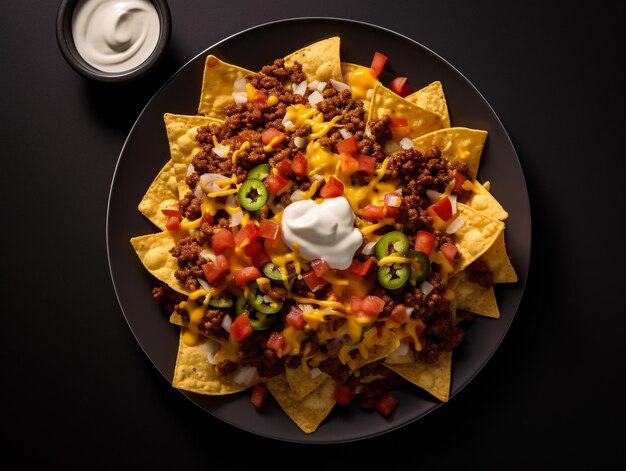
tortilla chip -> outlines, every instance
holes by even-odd
[[[489,191],[487,191],[481,183],[474,179],[472,182],[474,186],[478,188],[481,192],[477,193],[473,192],[468,201],[467,205],[474,209],[495,219],[504,220],[508,218],[509,214]]]
[[[348,359],[347,364],[354,371],[366,365],[386,357],[397,349],[400,344],[400,339],[394,332],[388,331],[388,337],[382,337],[376,338],[375,343],[370,345],[368,343],[367,352],[367,358],[364,358],[358,349],[358,344],[354,344],[354,349],[357,349],[357,353],[355,357]],[[377,335],[375,329],[370,329],[363,335],[366,336],[369,334]]]
[[[156,234],[149,234],[131,238],[130,241],[135,251],[145,268],[155,277],[175,290],[183,294],[189,294],[189,292],[180,281],[176,278],[174,274],[178,266],[177,260],[168,251],[175,246],[176,239],[170,232],[164,231]]]
[[[327,81],[331,78],[342,82],[342,75],[340,57],[340,37],[336,36],[320,41],[316,42],[294,52],[285,57],[285,66],[289,67],[294,65],[295,62],[299,62],[302,66],[303,72],[309,82],[314,80],[323,81]]]
[[[423,88],[405,97],[406,100],[426,110],[433,112],[440,116],[442,120],[442,124],[444,128],[449,128],[451,124],[445,95],[441,81],[435,81]]]
[[[504,283],[517,282],[518,278],[514,268],[511,263],[505,245],[504,230],[498,236],[489,249],[480,258],[485,262],[492,273],[495,283]]]
[[[213,118],[222,119],[226,117],[222,111],[224,106],[235,103],[234,97],[232,96],[234,83],[236,79],[255,73],[248,70],[222,61],[213,55],[210,55],[206,57],[200,100],[198,107],[198,114]]]
[[[247,389],[250,385],[241,385],[236,383],[232,378],[236,373],[222,376],[218,376],[216,367],[209,362],[206,354],[203,350],[204,343],[200,343],[195,346],[188,346],[183,341],[183,329],[181,329],[178,352],[172,384],[175,388],[196,393],[208,395],[222,395],[235,393]]]
[[[357,64],[345,62],[340,62],[342,77],[342,82],[348,84],[350,76],[350,75],[353,71],[361,66]]]
[[[432,145],[436,145],[441,151],[442,157],[450,162],[462,161],[468,164],[470,177],[476,178],[480,160],[485,141],[487,137],[487,131],[467,128],[463,127],[455,127],[438,130],[413,140],[415,147],[419,150],[423,152]]]
[[[169,322],[175,325],[181,326],[182,327],[187,325],[188,324],[178,312],[174,311],[173,311],[170,316],[169,318]]]
[[[205,126],[214,123],[220,125],[224,125],[223,121],[203,116],[179,115],[169,113],[165,113],[164,118],[170,150],[171,157],[174,164],[174,171],[178,184],[179,199],[182,199],[189,189],[185,181],[188,166],[192,163],[193,157],[202,150],[202,146],[195,138],[199,127]]]
[[[166,231],[166,223],[169,217],[162,213],[161,209],[168,208],[173,208],[178,209],[179,196],[177,179],[175,173],[173,161],[170,159],[161,170],[150,186],[140,202],[137,209],[162,231]]]
[[[468,280],[465,272],[460,272],[451,283],[451,288],[455,295],[456,308],[466,310],[481,315],[493,318],[499,318],[500,314],[493,287],[485,288],[478,284]]]
[[[372,119],[379,118],[383,118],[386,114],[392,117],[399,117],[406,118],[411,131],[408,137],[413,139],[431,132],[441,129],[443,125],[441,117],[434,113],[409,102],[378,82],[374,88],[367,120],[369,123]]]
[[[291,389],[284,375],[280,375],[267,380],[265,383],[271,393],[281,407],[290,418],[306,433],[310,433],[314,432],[331,411],[335,404],[334,396],[335,382],[330,378],[326,378],[324,382],[312,392],[303,398],[297,399]]]
[[[457,203],[457,211],[464,220],[464,224],[456,233],[456,245],[460,252],[461,258],[456,265],[456,271],[461,271],[487,251],[493,244],[504,229],[504,223],[483,214],[461,203]]]
[[[392,365],[384,363],[389,368],[410,382],[425,390],[436,398],[446,403],[449,399],[451,378],[452,352],[442,352],[437,362],[432,364],[426,363],[422,363],[415,361],[409,364],[396,364]]]
[[[298,400],[302,399],[313,391],[329,377],[325,372],[320,374],[314,378],[311,376],[310,371],[306,371],[300,366],[296,368],[290,368],[288,366],[285,370],[285,379],[289,385],[294,398]]]

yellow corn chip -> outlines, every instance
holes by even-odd
[[[302,66],[303,72],[309,82],[314,80],[323,81],[327,81],[331,78],[342,82],[342,76],[340,56],[340,37],[336,36],[320,41],[314,43],[292,53],[285,57],[285,66],[292,66],[295,62],[299,62]]]
[[[295,399],[300,400],[312,392],[328,378],[327,373],[322,373],[313,378],[309,371],[304,370],[301,366],[294,368],[287,367],[285,370],[285,378]]]
[[[432,364],[426,363],[415,362],[407,364],[384,364],[389,368],[410,382],[425,390],[436,398],[444,402],[448,402],[450,393],[452,352],[442,352],[437,362]]]
[[[504,229],[504,223],[495,219],[489,217],[461,203],[457,203],[457,208],[459,215],[464,219],[464,224],[456,233],[456,245],[461,254],[461,259],[457,262],[456,271],[461,271],[487,251],[493,244]]]
[[[455,295],[456,308],[465,310],[488,317],[495,318],[499,318],[500,314],[493,287],[485,288],[476,283],[472,282],[468,280],[465,272],[460,272],[451,282],[451,288]]]
[[[165,209],[169,208],[178,209],[179,196],[178,187],[173,161],[170,159],[161,170],[150,186],[140,202],[138,206],[139,211],[143,214],[162,231],[166,231],[166,223],[169,217],[162,213],[161,209]]]
[[[509,217],[508,213],[500,204],[490,192],[485,189],[483,185],[474,179],[472,183],[479,192],[473,192],[466,204],[470,207],[492,218],[500,220],[504,220]]]
[[[441,117],[443,128],[450,128],[450,119],[445,95],[441,81],[436,81],[423,88],[405,97],[406,100],[422,108],[437,114]]]
[[[518,277],[507,253],[505,245],[504,231],[498,235],[498,236],[491,246],[480,258],[486,263],[493,275],[494,281],[496,283],[503,283],[518,282]]]
[[[222,119],[226,117],[222,111],[224,106],[235,103],[233,95],[233,87],[236,80],[247,75],[255,73],[248,70],[222,61],[213,55],[210,55],[206,57],[200,100],[198,107],[198,114],[213,118]]]

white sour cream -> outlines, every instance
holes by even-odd
[[[153,4],[148,0],[80,0],[76,6],[72,21],[72,33],[77,50],[84,60],[94,67],[102,71],[115,73],[129,70],[141,64],[150,56],[157,44],[160,32],[160,22],[158,14]]]
[[[354,254],[362,243],[363,237],[360,231],[354,227],[354,214],[348,201],[344,196],[330,198],[318,205],[313,200],[305,200],[294,202],[285,208],[282,218],[282,238],[287,245],[293,249],[294,243],[298,243],[300,255],[307,260],[324,259],[333,269],[346,269],[351,265]]]

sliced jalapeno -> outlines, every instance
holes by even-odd
[[[267,202],[269,198],[269,193],[264,183],[258,179],[247,179],[242,184],[237,194],[241,207],[248,211],[256,211],[261,209]]]
[[[411,269],[416,283],[421,283],[427,278],[430,273],[431,269],[431,265],[430,260],[426,254],[420,251],[413,250],[409,250],[408,257],[418,263],[411,263]]]
[[[245,309],[246,301],[246,300],[244,296],[239,296],[241,297],[238,297],[235,303],[235,315],[238,316],[242,314],[248,310]]]
[[[220,308],[228,308],[233,306],[233,301],[231,296],[227,293],[221,293],[216,296],[211,297],[208,304],[213,307]]]
[[[247,303],[255,309],[261,313],[266,314],[274,314],[280,311],[283,305],[283,303],[272,298],[259,291],[258,289],[251,289],[250,292],[246,298]]]
[[[387,256],[395,254],[399,256],[406,256],[410,246],[408,239],[402,232],[396,231],[392,231],[382,236],[375,245],[375,252],[376,256],[379,260]]]
[[[274,281],[283,281],[282,273],[278,267],[271,262],[269,262],[262,266],[262,270],[265,276]],[[292,280],[296,276],[296,272],[288,275],[288,280]]]
[[[386,289],[393,290],[400,288],[408,281],[411,271],[410,263],[395,263],[391,265],[385,265],[379,268],[377,275],[379,283]]]
[[[267,163],[257,165],[248,171],[247,179],[253,179],[264,180],[271,172],[271,165]]]
[[[256,311],[249,315],[249,319],[250,325],[254,330],[265,330],[271,326],[275,323],[279,316],[272,314],[266,314]]]

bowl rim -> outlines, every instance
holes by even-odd
[[[71,27],[74,10],[79,0],[62,0],[57,10],[56,23],[56,36],[58,45],[65,60],[75,71],[87,78],[102,82],[129,82],[144,76],[153,69],[160,61],[170,40],[172,24],[170,9],[166,0],[148,0],[154,5],[160,20],[160,28],[158,41],[153,51],[145,61],[133,68],[119,72],[107,72],[96,68],[85,61],[76,48]]]

